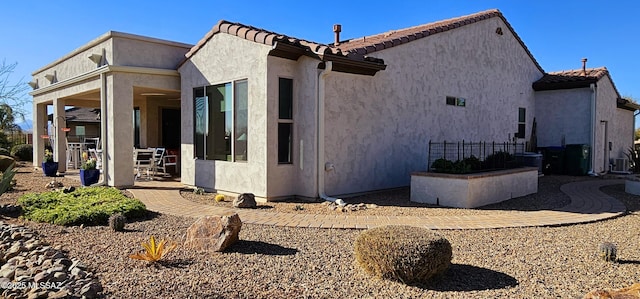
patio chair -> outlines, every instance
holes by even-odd
[[[167,171],[167,166],[177,166],[177,156],[175,155],[168,155],[166,154],[167,152],[165,148],[159,147],[160,148],[156,148],[154,157],[156,165],[155,164],[155,169],[156,171],[160,171],[161,170],[164,176],[170,175]],[[154,172],[154,176],[155,174],[156,172]]]
[[[134,181],[142,177],[142,171],[146,172],[146,178],[150,180],[151,178],[150,172],[155,171],[156,167],[154,156],[155,150],[153,149],[134,149],[134,166],[135,174]]]

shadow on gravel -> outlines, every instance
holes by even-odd
[[[448,270],[430,283],[420,286],[429,290],[442,291],[475,291],[501,289],[517,286],[518,282],[516,279],[506,274],[492,270],[469,265],[459,264],[452,264]]]
[[[640,265],[640,261],[636,260],[624,260],[620,259],[616,261],[618,262],[616,263],[623,264],[629,264]]]
[[[227,252],[232,252],[244,254],[253,254],[276,255],[282,256],[287,255],[292,255],[297,254],[298,250],[294,248],[289,248],[281,246],[276,244],[272,244],[259,241],[240,240],[228,248]]]
[[[194,263],[192,259],[172,259],[170,260],[163,260],[159,261],[159,264],[165,267],[172,268],[186,268],[190,265]]]

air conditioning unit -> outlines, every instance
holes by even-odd
[[[628,172],[629,166],[629,162],[627,159],[621,158],[617,158],[619,159],[614,159],[614,162],[611,173],[630,173]]]

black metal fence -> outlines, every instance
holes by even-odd
[[[525,143],[491,142],[467,142],[463,141],[457,142],[435,142],[429,141],[428,152],[428,163],[427,168],[429,172],[442,172],[465,173],[481,171],[493,169],[504,169],[517,167],[523,164],[522,156],[525,151]],[[448,169],[453,171],[445,171],[442,169]]]

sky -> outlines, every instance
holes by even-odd
[[[447,19],[495,8],[500,10],[545,71],[549,72],[581,68],[581,58],[588,58],[587,67],[607,67],[621,95],[640,100],[640,31],[640,1],[545,0],[531,1],[508,0],[500,1],[479,0],[419,1],[251,1],[131,1],[112,0],[108,1],[3,1],[0,19],[0,61],[18,64],[10,78],[12,82],[31,81],[31,73],[109,31],[119,31],[191,44],[195,44],[221,19],[241,23],[295,37],[322,43],[331,43],[333,39],[332,24],[342,24],[341,39],[355,38]],[[32,107],[28,104],[26,118],[30,120]]]

